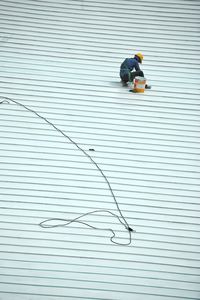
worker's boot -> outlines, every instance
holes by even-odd
[[[121,79],[122,86],[128,86],[128,83],[122,80]]]

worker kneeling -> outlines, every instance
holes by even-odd
[[[132,58],[126,58],[122,63],[120,67],[120,77],[123,85],[125,86],[129,82],[133,83],[134,80],[134,91],[138,92],[142,92],[142,90],[137,89],[137,86],[142,79],[140,78],[143,78],[143,83],[145,79],[145,83],[144,88],[148,89],[152,88],[150,86],[146,84],[146,79],[144,78],[144,74],[142,70],[140,69],[140,65],[138,64],[142,64],[143,58],[143,57],[142,53],[138,53]]]

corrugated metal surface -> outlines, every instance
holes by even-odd
[[[112,299],[142,300],[199,299],[199,196],[199,130],[199,82],[200,59],[199,19],[200,1],[165,1],[157,0],[149,1],[89,0],[85,1],[43,0],[38,1],[12,0],[2,0],[0,4],[1,27],[0,32],[0,96],[10,98],[33,110],[53,124],[71,139],[65,137],[47,122],[26,108],[9,101],[0,105],[0,160],[1,164],[0,183],[1,210],[0,235],[0,300]],[[115,245],[110,240],[111,232],[107,230],[96,230],[80,223],[73,223],[66,227],[40,229],[38,224],[48,218],[60,218],[73,219],[94,210],[107,210],[119,216],[119,212],[104,177],[87,155],[95,161],[108,179],[125,219],[136,231],[130,246]],[[139,95],[129,93],[127,88],[120,87],[118,75],[119,66],[123,59],[139,50],[145,54],[143,69],[153,86],[152,90]],[[100,211],[86,216],[80,220],[100,229],[110,228],[116,232],[118,242],[127,243],[129,235],[118,219],[108,213]]]

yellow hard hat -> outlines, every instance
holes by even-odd
[[[138,53],[136,54],[135,54],[140,60],[141,64],[142,62],[144,57],[142,53]]]

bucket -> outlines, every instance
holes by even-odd
[[[146,78],[138,76],[139,77],[135,77],[134,82],[133,91],[139,93],[144,93],[145,89],[146,82]]]

